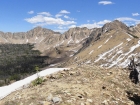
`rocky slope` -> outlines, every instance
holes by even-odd
[[[42,54],[42,55],[46,55],[53,58],[67,58],[72,56],[79,49],[80,49],[83,42],[82,41],[89,36],[92,30],[85,28],[74,28],[70,29],[66,32],[63,34],[58,33],[60,32],[55,32],[51,30],[39,27],[37,27],[29,31],[25,32],[14,33],[6,32],[8,33],[0,32],[0,43],[3,44],[9,43],[16,44],[23,44],[30,43],[35,45],[35,49],[40,50]]]
[[[88,38],[84,42],[82,47],[77,54],[70,59],[65,65],[81,65],[85,63],[89,63],[97,65],[99,65],[102,67],[106,67],[110,68],[116,66],[123,67],[127,67],[130,61],[129,59],[133,56],[135,56],[135,61],[139,61],[138,60],[140,49],[140,42],[139,37],[140,33],[139,32],[135,32],[130,29],[130,27],[128,27],[124,24],[116,20],[110,23],[105,24],[102,28],[97,29],[93,30]],[[138,27],[140,25],[136,25],[138,26],[133,27],[139,29]]]
[[[129,79],[129,71],[125,69],[118,69],[120,68],[112,69],[106,69],[98,67],[94,65],[88,64],[83,65],[69,70],[58,72],[60,73],[53,74],[49,76],[43,77],[44,81],[41,85],[33,86],[32,84],[27,88],[14,92],[5,98],[0,101],[0,105],[140,105],[140,94],[139,85],[136,85],[132,83]]]
[[[69,29],[69,30],[62,34],[55,32],[51,30],[39,27],[37,27],[27,32],[17,33],[6,33],[0,32],[0,42],[3,43],[11,43],[20,44],[31,43],[35,44],[35,49],[41,50],[42,54],[42,55],[46,55],[50,57],[56,59],[54,60],[60,59],[60,61],[63,61],[70,60],[61,66],[73,65],[74,64],[79,65],[83,63],[91,63],[102,66],[108,67],[110,68],[116,66],[116,65],[120,67],[126,67],[129,61],[129,58],[133,56],[139,56],[139,50],[140,41],[139,43],[140,31],[140,24],[133,26],[129,27],[127,26],[123,23],[117,20],[114,21],[109,23],[107,23],[101,28],[88,29],[86,28],[80,28],[78,27]],[[47,61],[48,63],[51,61]]]

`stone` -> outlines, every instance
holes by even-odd
[[[112,74],[108,73],[106,74],[109,76]]]
[[[79,105],[85,105],[83,102]]]
[[[84,97],[80,94],[79,94],[76,96],[82,99]]]
[[[44,105],[44,101],[39,101],[39,103],[38,101],[39,105]]]
[[[48,101],[52,101],[53,95],[50,93],[47,98]]]
[[[61,100],[61,98],[57,97],[53,97],[52,99],[53,103],[59,103]]]
[[[91,99],[87,99],[87,103],[88,102],[92,103],[94,101]]]
[[[90,102],[85,102],[85,105],[91,105]]]
[[[51,103],[49,102],[45,102],[44,105],[51,105]]]
[[[128,100],[127,105],[135,105],[133,101],[129,101]]]
[[[105,99],[102,103],[102,104],[107,105],[108,105],[108,101],[106,100]]]

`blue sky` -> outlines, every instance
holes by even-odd
[[[127,24],[128,25],[134,25],[140,23],[140,11],[139,7],[140,3],[140,0],[111,0],[107,1],[99,0],[1,0],[0,7],[0,31],[9,32],[25,32],[37,26],[41,26],[45,28],[51,29],[55,31],[63,32],[68,30],[69,28],[76,27],[86,27],[91,28],[100,27],[104,24],[113,20],[117,19]]]

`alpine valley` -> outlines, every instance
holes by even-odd
[[[129,63],[129,58],[133,56],[139,56],[140,48],[139,50],[140,43],[139,39],[140,35],[140,24],[133,26],[128,27],[123,23],[117,20],[114,21],[106,24],[101,28],[87,29],[89,28],[83,27],[85,28],[80,28],[78,27],[72,28],[62,34],[58,32],[55,32],[51,30],[39,27],[37,27],[27,32],[12,33],[8,32],[9,33],[0,32],[0,43],[3,44],[33,44],[34,46],[34,50],[38,50],[40,51],[42,56],[47,56],[51,58],[52,59],[46,60],[47,64],[53,66],[52,64],[62,66],[75,66],[87,63],[93,64],[97,65],[101,67],[109,67],[107,68],[116,67],[127,67]]]
[[[9,84],[16,81],[24,78],[36,72],[38,67],[42,70],[49,68],[70,68],[70,70],[66,70],[58,72],[58,73],[43,77],[44,82],[42,84],[35,86],[30,85],[26,88],[14,92],[0,101],[0,105],[140,105],[140,91],[139,86],[132,83],[129,77],[130,71],[127,69],[129,64],[132,57],[135,57],[135,62],[140,63],[140,24],[133,26],[128,26],[118,20],[114,20],[114,21],[107,23],[100,28],[87,29],[86,27],[82,28],[78,27],[72,28],[62,34],[45,28],[37,27],[29,31],[25,32],[12,33],[8,32],[5,33],[1,31],[0,34],[0,73],[1,79],[0,83],[7,82],[4,84]]]

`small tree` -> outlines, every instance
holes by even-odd
[[[43,80],[39,75],[38,73],[40,69],[36,64],[35,68],[37,75],[37,79],[36,79],[31,83],[35,86],[39,84],[42,84]]]
[[[40,69],[36,64],[35,69],[35,71],[38,73]]]

